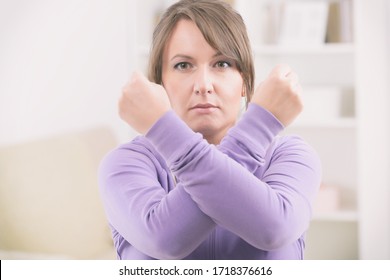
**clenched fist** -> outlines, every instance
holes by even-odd
[[[119,114],[121,118],[138,132],[142,134],[146,134],[156,121],[164,114],[171,109],[171,106],[165,89],[160,85],[151,82],[142,74],[136,71],[131,77],[128,83],[122,88],[122,95],[119,101]]]
[[[267,78],[257,87],[251,100],[251,102],[261,106],[273,114],[286,128],[299,114],[302,111],[303,107],[301,96],[302,89],[297,76],[288,65],[278,65],[272,70]]]

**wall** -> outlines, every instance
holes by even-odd
[[[117,103],[121,88],[128,78],[128,70],[132,67],[129,47],[133,45],[128,35],[127,18],[132,15],[126,0],[109,1],[101,0],[91,0],[79,1],[75,0],[61,1],[39,0],[34,1],[20,0],[12,1],[0,0],[0,146],[42,138],[50,135],[102,125],[110,125],[120,141],[125,141],[131,136],[130,129],[117,117]]]
[[[390,102],[389,91],[389,66],[388,29],[387,20],[389,16],[388,1],[384,0],[366,1],[356,1],[356,27],[359,31],[356,35],[357,58],[356,77],[357,89],[359,90],[357,104],[358,116],[360,120],[359,141],[358,146],[361,158],[359,162],[359,206],[361,222],[360,227],[360,255],[362,259],[390,259],[390,177],[389,173],[390,165],[389,157],[390,153],[390,144],[389,106]]]

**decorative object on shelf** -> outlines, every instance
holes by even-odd
[[[281,7],[281,25],[278,43],[282,45],[297,45],[301,46],[314,45],[320,45],[325,43],[325,39],[329,4],[325,1],[296,1],[292,2],[284,2]]]

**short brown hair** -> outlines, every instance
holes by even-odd
[[[197,26],[210,46],[219,51],[224,55],[234,60],[243,78],[247,102],[249,102],[254,90],[254,68],[252,52],[245,25],[241,16],[228,4],[219,0],[181,0],[168,8],[161,18],[154,31],[149,63],[148,78],[155,83],[162,84],[162,71],[163,55],[165,47],[177,22],[181,19],[187,19],[193,21]]]

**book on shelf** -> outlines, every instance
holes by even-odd
[[[329,43],[351,43],[353,40],[353,4],[352,0],[341,0],[329,3],[329,18],[327,27],[326,42]]]

